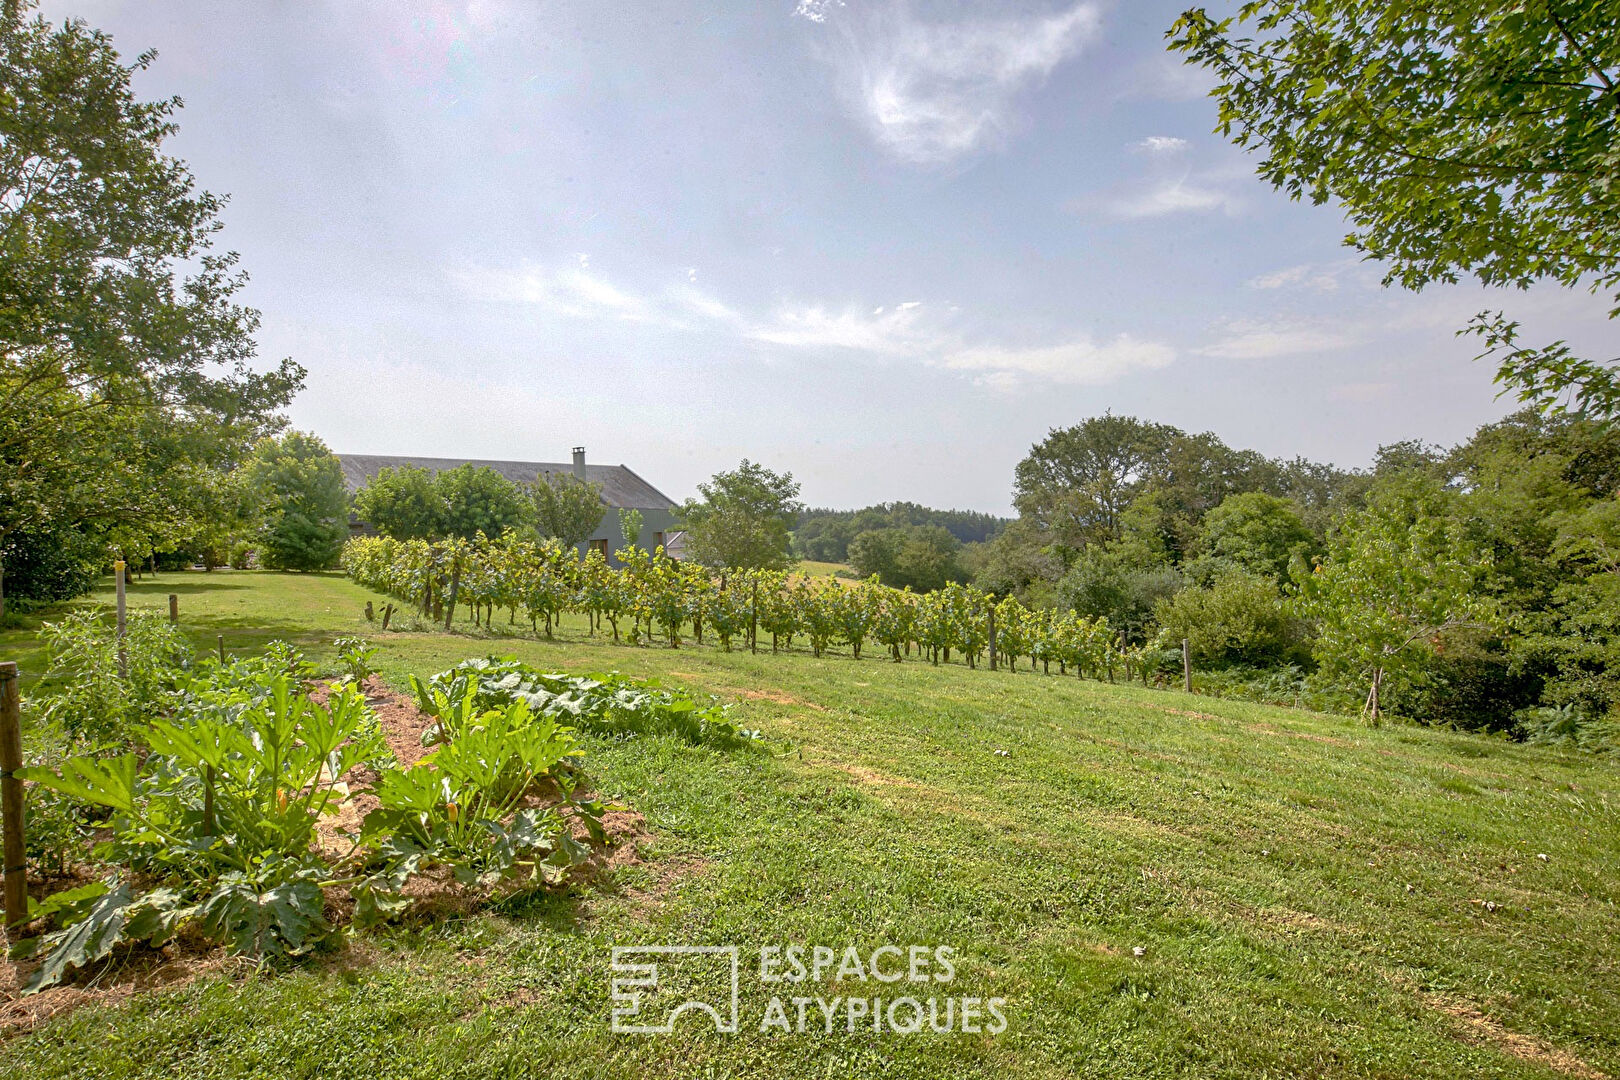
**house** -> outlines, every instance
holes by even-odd
[[[516,484],[531,483],[541,476],[568,475],[600,486],[606,512],[590,538],[581,547],[582,554],[591,547],[601,551],[617,566],[613,553],[625,544],[617,514],[620,509],[639,510],[643,521],[638,546],[651,549],[663,544],[672,556],[678,557],[682,546],[674,512],[677,504],[625,465],[587,465],[584,447],[574,447],[571,464],[557,463],[371,455],[338,455],[347,489],[351,495],[386,467],[414,466],[435,473],[468,464],[490,468]],[[366,527],[356,519],[350,523],[358,530]]]

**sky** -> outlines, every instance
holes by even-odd
[[[598,0],[245,4],[49,0],[47,18],[79,17],[108,32],[126,56],[158,51],[137,92],[185,100],[169,152],[186,161],[202,187],[229,196],[221,243],[252,277],[241,298],[261,312],[260,359],[295,358],[310,374],[289,416],[338,452],[557,461],[582,444],[594,463],[625,463],[677,501],[744,457],[796,476],[807,504],[854,508],[889,499],[1008,514],[1014,465],[1049,431],[1109,410],[1215,434],[1234,446],[1364,468],[1380,444],[1411,438],[1449,445],[1508,412],[1472,339],[1454,335],[1476,311],[1501,308],[1525,323],[1526,340],[1613,350],[1604,298],[1553,288],[1490,293],[1470,283],[1412,293],[1380,286],[1381,270],[1341,244],[1347,228],[1335,207],[1293,203],[1254,176],[1255,158],[1216,136],[1208,80],[1165,50],[1164,36],[1184,1],[922,3],[875,0]]]

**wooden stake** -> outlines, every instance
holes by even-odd
[[[128,663],[125,645],[126,631],[126,563],[120,558],[114,564],[116,600],[116,619],[117,663],[118,675],[121,680],[128,677]]]
[[[18,665],[13,662],[0,663],[0,814],[3,818],[3,862],[5,910],[4,925],[9,927],[26,921],[27,902],[24,827],[24,806],[22,782],[15,774],[22,766],[19,677]]]
[[[1193,692],[1192,671],[1191,667],[1189,642],[1187,638],[1183,638],[1181,642],[1184,673],[1184,691],[1189,694]]]
[[[373,621],[375,617],[374,615],[373,602],[368,600],[365,609],[365,617],[368,622]]]
[[[451,630],[456,606],[459,586],[459,576],[460,568],[458,563],[453,567],[445,614],[444,628],[447,632]]]
[[[169,621],[173,624],[178,624],[179,611],[178,596],[175,594],[169,594],[168,598],[169,606]]]
[[[218,657],[221,664],[226,663],[226,653],[222,633],[217,638]]]
[[[381,629],[386,632],[389,627],[389,623],[394,610],[394,605],[390,603],[385,606],[382,618]]]
[[[995,606],[992,602],[987,608],[988,626],[988,663],[990,671],[996,671],[998,667],[998,661],[995,619]]]

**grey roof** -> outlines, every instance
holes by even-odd
[[[375,455],[338,455],[347,489],[352,493],[365,484],[383,468],[409,465],[435,472],[452,469],[465,464],[488,467],[515,483],[532,482],[541,474],[574,474],[571,464]],[[624,465],[599,465],[586,463],[586,480],[601,485],[603,502],[609,507],[672,510],[676,504]]]

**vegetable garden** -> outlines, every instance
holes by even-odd
[[[255,659],[193,659],[180,631],[154,615],[133,612],[122,638],[103,616],[75,613],[50,630],[52,658],[67,682],[43,700],[43,714],[68,748],[57,767],[27,766],[29,857],[71,887],[29,902],[25,922],[46,931],[13,947],[13,959],[40,959],[23,992],[39,991],[133,943],[160,947],[185,938],[256,959],[301,955],[406,912],[418,898],[438,892],[475,899],[562,883],[608,842],[602,820],[610,807],[587,791],[582,737],[667,736],[694,744],[731,745],[755,737],[728,721],[725,707],[683,690],[621,676],[548,675],[511,660],[474,660],[424,680],[412,675],[414,712],[429,722],[403,754],[398,730],[384,731],[372,706],[391,695],[371,678],[369,643],[355,637],[338,640],[339,679],[325,680],[300,651],[280,642]],[[117,656],[123,675],[105,670]]]
[[[633,547],[617,553],[624,568],[615,570],[598,550],[579,558],[573,550],[553,542],[535,542],[510,532],[497,539],[426,541],[361,536],[345,546],[342,567],[358,584],[397,598],[450,628],[460,610],[477,625],[490,625],[497,610],[507,611],[509,625],[523,617],[535,634],[548,634],[566,612],[586,617],[592,629],[633,644],[703,642],[705,632],[726,652],[737,646],[758,650],[763,633],[777,652],[801,638],[818,658],[831,646],[846,645],[858,660],[870,642],[881,646],[896,663],[914,654],[933,663],[950,662],[953,652],[973,668],[988,658],[1016,671],[1021,658],[1042,671],[1113,680],[1118,674],[1147,683],[1175,656],[1160,640],[1131,646],[1103,619],[1090,619],[1070,611],[1027,608],[1012,596],[1000,600],[971,586],[954,583],[926,595],[884,586],[875,578],[853,583],[804,577],[777,570],[740,570],[717,577],[704,568]]]

